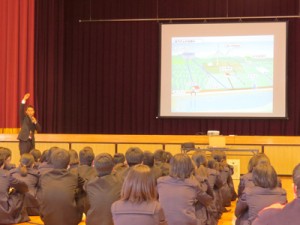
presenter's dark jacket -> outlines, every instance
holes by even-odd
[[[251,224],[253,220],[255,220],[260,210],[275,203],[285,204],[287,202],[286,193],[284,189],[277,187],[273,189],[265,188],[254,186],[255,187],[245,189],[241,197],[238,199],[235,211],[235,214],[237,218],[236,225]]]
[[[25,194],[24,204],[24,208],[26,209],[29,216],[39,216],[39,205],[37,199],[37,189],[39,178],[39,173],[37,169],[32,168],[28,168],[27,170],[27,174],[26,176],[22,176],[20,172],[20,168],[16,168],[10,171],[11,176],[27,184],[28,188],[29,191]]]
[[[299,214],[300,208],[300,197],[298,194],[298,197],[291,202],[287,204],[282,208],[273,207],[273,206],[270,207],[261,211],[258,216],[256,220],[253,223],[253,225],[299,225],[300,223],[300,212]]]
[[[39,185],[38,195],[40,203],[40,210],[41,218],[45,225],[76,225],[81,222],[82,214],[77,205],[77,194],[81,191],[84,181],[79,177],[75,175],[70,173],[67,169],[54,169],[40,176]]]
[[[22,211],[24,195],[28,190],[27,185],[23,182],[16,179],[10,176],[9,171],[0,169],[0,224],[12,224],[29,221],[27,214]],[[12,187],[16,190],[11,193],[9,191]]]
[[[29,116],[27,116],[27,115],[24,110],[25,110],[25,104],[20,103],[19,113],[19,117],[21,125],[21,129],[18,136],[18,139],[22,141],[28,141],[31,134],[32,141],[34,144],[34,135],[35,131],[41,132],[41,127],[38,122],[37,124],[32,123],[32,122]]]
[[[112,203],[120,199],[120,194],[122,186],[123,180],[116,174],[114,173],[112,174],[100,177],[96,177],[92,179],[85,184],[84,188],[87,193],[87,195],[90,205],[90,207],[87,213],[87,217],[86,222],[87,225],[114,225],[112,218],[111,209]]]

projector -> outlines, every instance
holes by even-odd
[[[220,135],[220,131],[216,130],[208,130],[207,133],[208,136],[215,136]]]

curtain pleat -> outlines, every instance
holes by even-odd
[[[132,22],[108,22],[80,23],[78,19],[107,19],[130,18],[169,18],[247,16],[293,15],[298,13],[299,1],[295,0],[229,0],[225,1],[213,0],[152,0],[148,1],[132,0],[125,1],[117,0],[106,1],[102,0],[37,0],[36,54],[35,58],[36,62],[35,72],[38,107],[46,133],[94,133],[117,134],[206,134],[207,130],[220,130],[222,134],[249,135],[300,135],[300,104],[298,100],[300,96],[299,81],[300,27],[300,19],[289,19],[288,44],[288,62],[287,66],[288,82],[287,94],[288,104],[288,119],[207,119],[157,118],[159,103],[159,70],[160,64],[159,53],[159,23],[154,21]],[[45,16],[50,14],[54,16]]]
[[[29,100],[29,104],[34,105],[34,100],[35,96],[34,89],[34,4],[34,0],[0,0],[0,94],[1,98],[0,111],[0,133],[14,133],[18,132],[19,123],[18,112],[20,101],[25,93],[29,92],[32,96]]]

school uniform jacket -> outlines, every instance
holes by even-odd
[[[111,211],[111,207],[112,203],[120,199],[120,194],[123,182],[121,177],[114,173],[112,174],[100,177],[96,177],[87,182],[84,186],[85,192],[86,190],[88,200],[90,207],[87,213],[87,217],[86,222],[87,225],[113,225],[113,223]]]
[[[27,212],[22,211],[24,196],[24,194],[28,191],[28,187],[25,183],[10,176],[9,171],[4,170],[0,168],[0,224],[10,224],[23,222],[30,221],[26,213]],[[9,192],[12,187],[16,190],[12,193]]]

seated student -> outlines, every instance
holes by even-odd
[[[23,182],[15,178],[10,176],[9,171],[5,170],[4,168],[5,156],[0,154],[0,224],[11,224],[24,222],[29,221],[28,215],[27,215],[26,211],[22,210],[23,204],[24,195],[28,190],[27,185]]]
[[[97,176],[97,172],[95,168],[93,167],[92,166],[95,156],[92,148],[90,147],[86,147],[79,151],[79,161],[78,172],[79,176],[86,180],[89,180]]]
[[[113,161],[112,156],[106,153],[101,154],[97,155],[94,161],[94,165],[98,174],[98,176],[88,181],[84,186],[90,205],[90,207],[87,213],[86,224],[89,225],[113,225],[111,210],[112,203],[120,199],[120,194],[122,186],[122,179],[115,173],[117,172],[112,172],[114,165]]]
[[[161,149],[159,149],[154,152],[154,163],[156,167],[160,168],[162,172],[162,176],[166,176],[169,175],[170,164],[165,160],[169,160],[169,155],[167,156],[165,151]]]
[[[196,225],[200,224],[200,220],[196,216],[196,212],[195,203],[198,202],[207,207],[212,201],[212,197],[205,192],[200,189],[198,181],[195,178],[191,176],[195,169],[191,159],[188,155],[184,154],[177,154],[171,158],[170,165],[170,172],[169,176],[164,176],[159,178],[157,182],[157,186],[159,197],[159,201],[163,209],[167,220],[169,224],[174,225],[184,225],[182,224]]]
[[[113,170],[115,171],[119,171],[127,168],[129,166],[125,164],[125,155],[122,153],[115,153],[113,157],[114,165],[115,165]]]
[[[224,211],[222,196],[220,190],[223,184],[218,167],[219,165],[214,159],[210,159],[207,161],[208,173],[209,173],[208,180],[211,186],[212,184],[213,186],[213,191],[214,197],[213,202],[214,203],[209,206],[209,211],[212,216],[211,217],[211,223],[212,225],[220,219]]]
[[[295,199],[291,202],[285,205],[279,204],[278,203],[270,206],[266,208],[259,212],[258,217],[253,221],[252,225],[299,225],[300,217],[299,211],[300,207],[300,164],[299,164],[294,168],[292,178],[293,176],[293,192],[294,190]]]
[[[70,155],[68,151],[63,149],[58,148],[52,152],[50,160],[53,166],[52,170],[40,176],[39,186],[40,210],[41,218],[46,225],[77,225],[81,220],[82,216],[82,212],[78,209],[77,202],[76,203],[77,198],[76,194],[81,190],[84,182],[84,180],[68,171],[67,168],[69,164],[70,159]]]
[[[152,152],[148,151],[144,151],[144,153],[143,164],[149,166],[150,169],[154,176],[156,180],[160,177],[162,176],[162,172],[160,168],[154,166],[154,154]]]
[[[40,150],[36,149],[32,149],[29,153],[34,157],[34,166],[32,166],[36,169],[38,169],[40,162],[40,161],[42,154]]]
[[[268,163],[270,164],[269,158],[264,154],[262,152],[251,157],[248,163],[248,173],[241,176],[240,181],[238,188],[238,197],[240,197],[246,187],[252,187],[254,186],[252,172],[253,168],[257,165],[261,163]]]
[[[121,193],[121,199],[112,204],[111,211],[112,212],[114,225],[167,225],[162,208],[157,200],[157,194],[156,190],[155,179],[151,173],[150,168],[145,165],[136,165],[129,171],[127,176],[124,182]]]
[[[24,203],[24,207],[27,212],[29,216],[38,216],[39,214],[39,204],[37,200],[37,186],[39,179],[39,175],[38,170],[33,168],[34,164],[34,158],[31,154],[27,153],[25,153],[21,155],[20,164],[21,165],[17,168],[10,171],[11,176],[27,184],[29,191],[25,194]]]
[[[278,203],[285,204],[287,201],[286,194],[285,190],[277,186],[277,175],[273,167],[267,163],[262,163],[254,167],[252,173],[253,177],[254,187],[246,188],[240,198],[238,199],[235,211],[235,215],[237,218],[236,225],[251,224],[253,220],[257,217],[258,212],[264,208],[278,202]]]
[[[136,147],[132,147],[128,149],[125,154],[126,161],[129,167],[123,170],[121,170],[118,172],[120,176],[121,176],[124,180],[131,168],[132,167],[143,162],[143,158],[144,158],[143,152],[140,148]]]
[[[220,175],[222,182],[222,187],[220,188],[220,192],[222,197],[222,201],[223,209],[226,213],[227,210],[224,208],[230,206],[231,206],[232,193],[232,189],[230,186],[232,180],[231,178],[232,172],[228,165],[224,159],[224,154],[222,151],[216,150],[212,152],[212,157],[218,164]]]
[[[192,155],[192,159],[195,165],[195,169],[194,174],[195,177],[198,181],[200,185],[201,190],[209,195],[213,197],[213,192],[211,187],[208,181],[208,171],[206,167],[206,157],[204,152],[197,151]],[[211,217],[209,214],[208,208],[213,204],[213,200],[210,205],[205,206],[200,203],[196,203],[196,215],[200,222],[199,224],[204,225],[211,224]]]
[[[208,224],[213,225],[217,225],[219,220],[221,216],[219,208],[220,208],[220,204],[219,203],[221,199],[218,191],[221,187],[222,185],[222,181],[220,177],[220,173],[216,170],[211,168],[208,168],[208,162],[206,157],[205,152],[196,151],[192,156],[192,158],[196,166],[195,173],[196,178],[200,176],[200,182],[204,183],[205,186],[206,181],[207,179],[208,184],[208,188],[206,189],[211,189],[213,197],[213,199],[212,203],[208,205],[207,209],[208,213]],[[202,216],[204,218],[205,216],[206,215]],[[214,159],[213,162],[215,162]]]
[[[51,157],[52,153],[60,149],[61,148],[56,147],[52,147],[48,150],[45,150],[42,154],[41,158],[41,162],[38,168],[38,170],[40,173],[42,175],[48,172],[53,170],[53,165],[51,161]]]
[[[12,153],[10,149],[2,147],[0,147],[0,155],[3,155],[4,159],[5,157],[4,168],[6,170],[10,170],[16,168],[16,165],[15,164],[11,164],[11,161]]]
[[[69,164],[68,169],[71,173],[78,174],[79,158],[78,154],[76,150],[70,149],[69,152],[70,156],[70,160]]]

